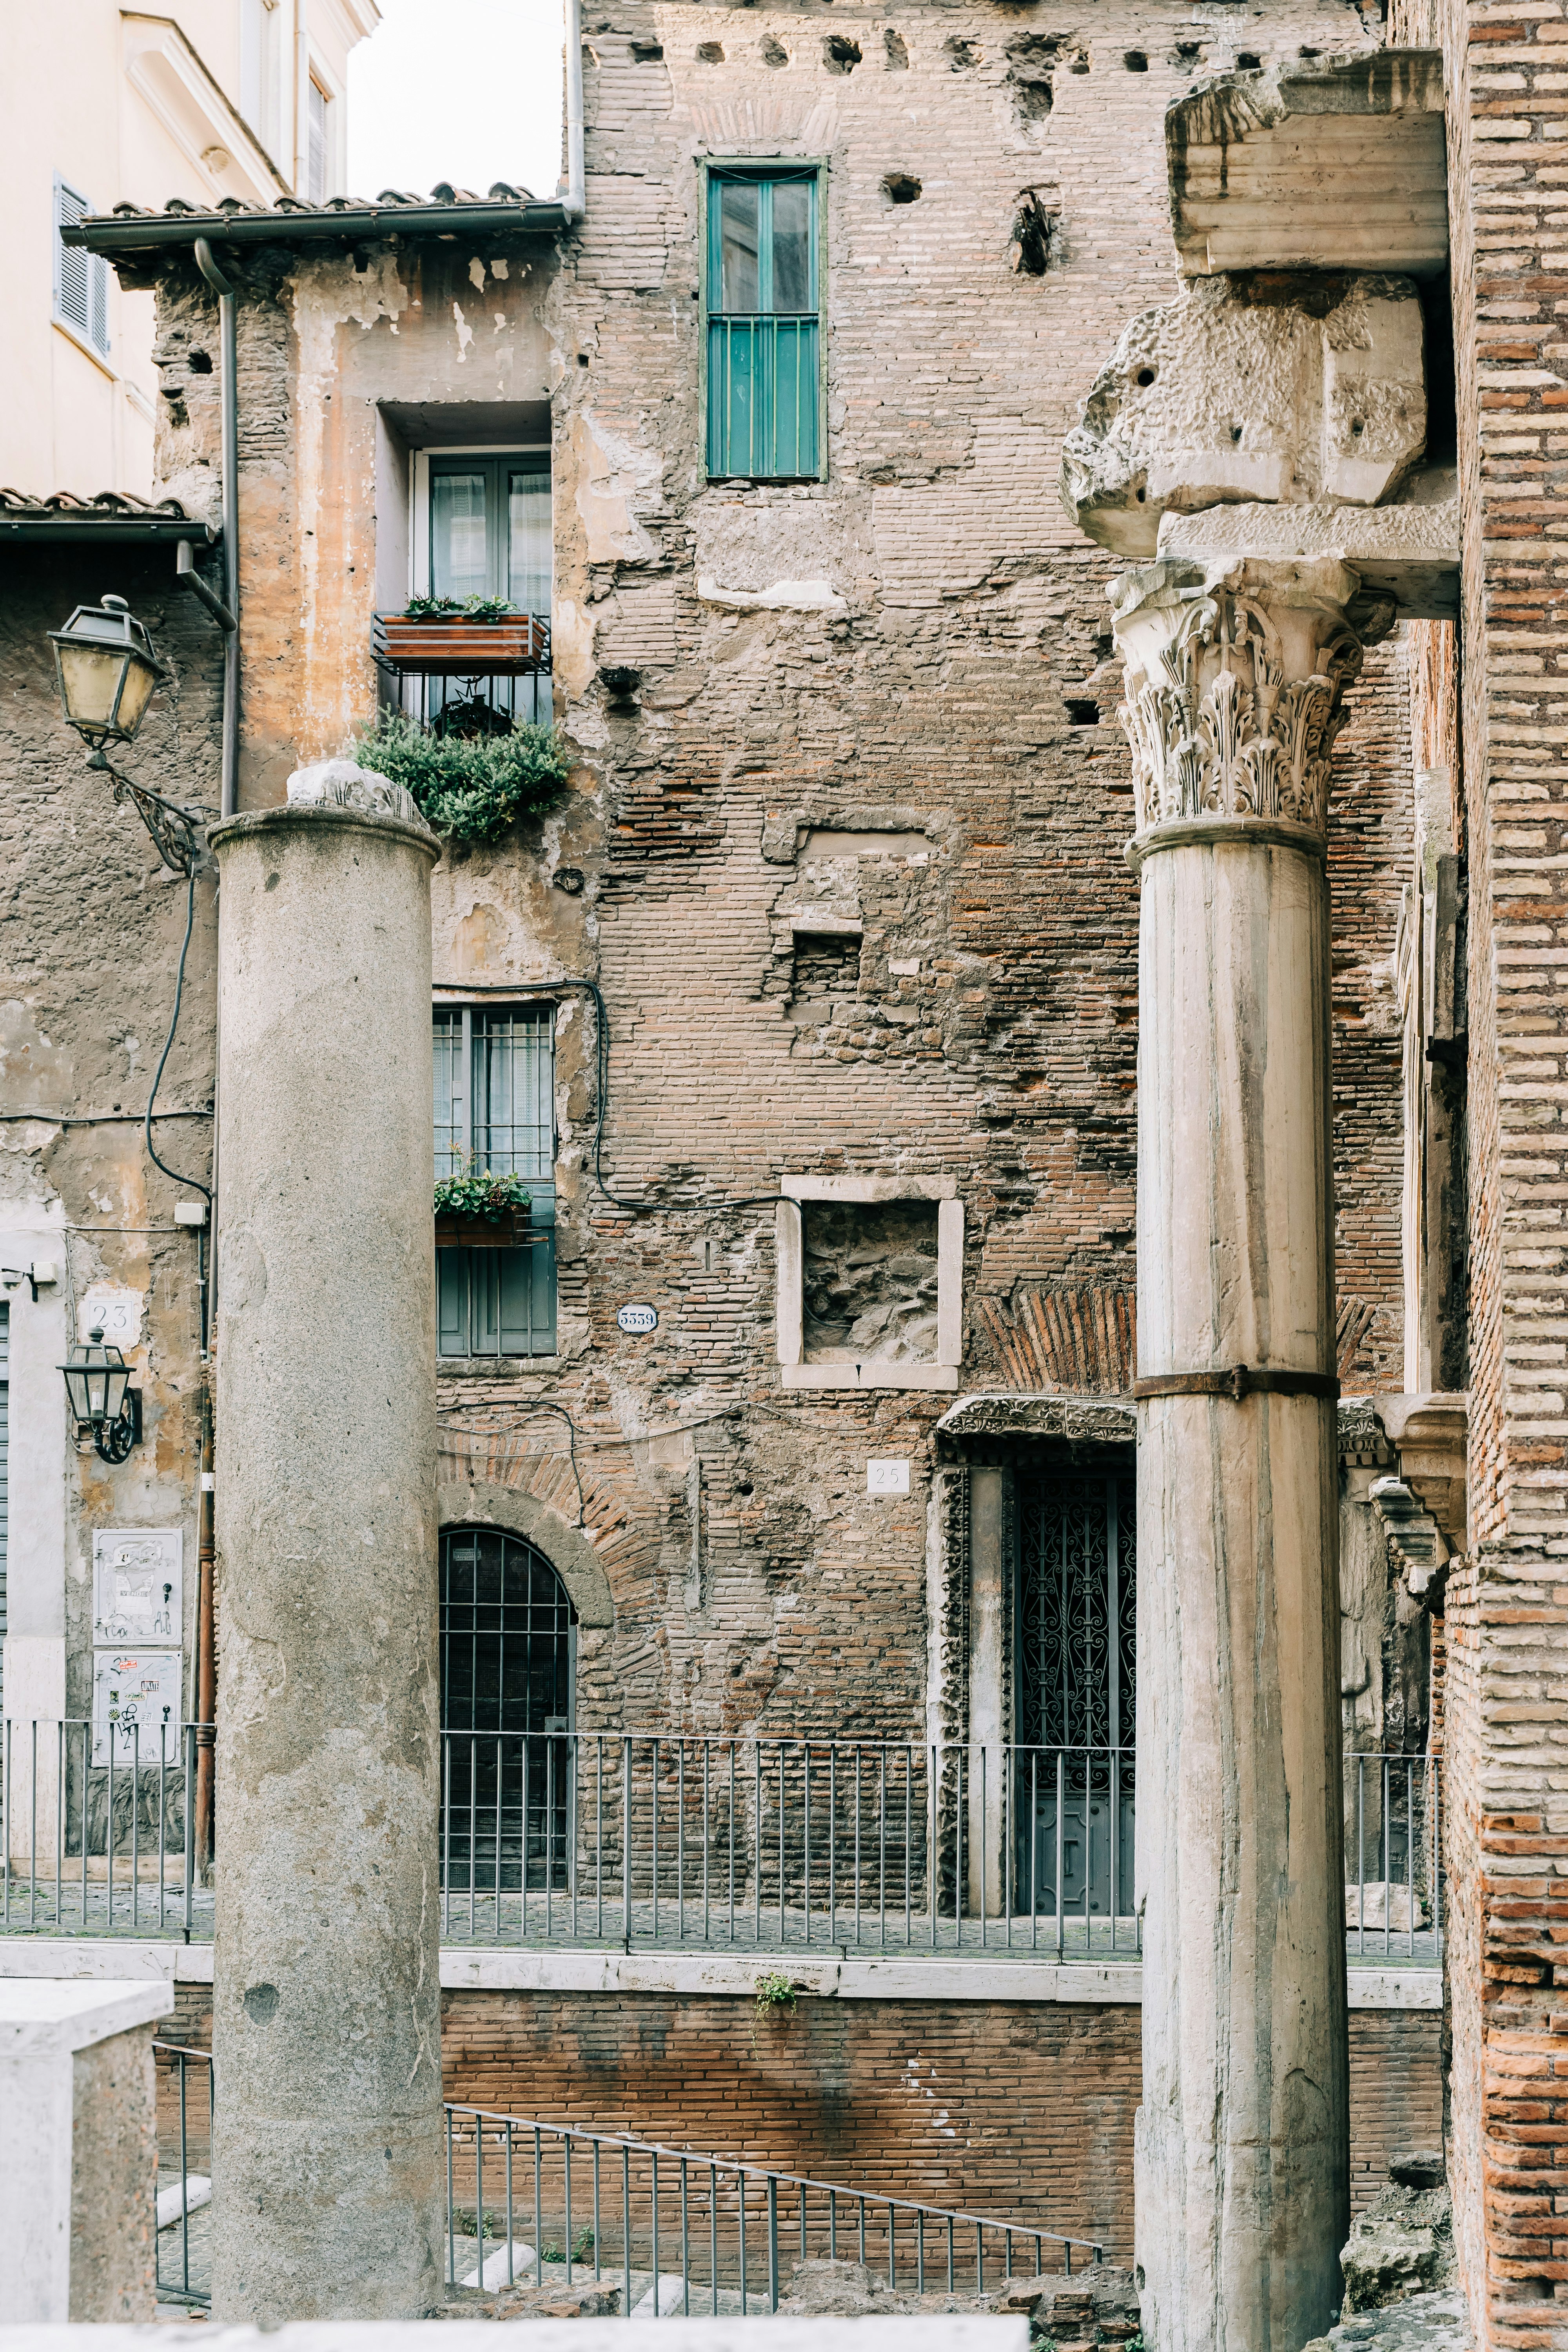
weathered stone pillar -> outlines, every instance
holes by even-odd
[[[1125,574],[1114,593],[1139,811],[1131,856],[1142,873],[1138,1179],[1139,1615],[1137,1853],[1143,1916],[1142,2097],[1136,2134],[1136,2236],[1145,2334],[1158,2352],[1293,2352],[1326,2330],[1340,2302],[1338,2257],[1349,2223],[1346,1985],[1342,1920],[1326,814],[1329,755],[1341,689],[1362,658],[1344,611],[1360,583],[1336,561],[1202,565],[1159,562]]]
[[[429,875],[438,849],[404,793],[330,780],[327,798],[231,819],[210,835],[220,865],[220,1232],[216,1476],[219,1652],[215,2000],[214,2316],[229,2321],[420,2318],[443,2302],[443,2186],[437,1948],[438,1645],[436,1555]]]

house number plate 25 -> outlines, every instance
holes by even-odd
[[[639,1303],[624,1304],[617,1311],[617,1324],[623,1332],[637,1334],[651,1333],[658,1328],[658,1317],[653,1305]]]

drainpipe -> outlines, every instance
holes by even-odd
[[[585,213],[585,194],[581,0],[566,0],[565,20],[566,152],[567,167],[566,184],[561,205],[569,226],[580,221]]]
[[[219,297],[222,424],[222,510],[226,593],[225,601],[233,625],[226,629],[223,709],[221,815],[226,818],[237,813],[237,803],[239,561],[238,530],[237,339],[237,301],[233,287],[215,263],[208,240],[199,236],[194,243],[195,258],[203,278]]]
[[[221,480],[225,594],[220,624],[225,630],[220,806],[222,818],[237,812],[239,707],[239,586],[237,299],[232,283],[216,266],[207,239],[196,238],[193,252],[202,277],[218,296],[220,331]],[[205,1881],[211,1873],[215,1844],[214,1801],[216,1674],[215,1606],[213,1369],[210,1359],[202,1366],[198,1593],[195,1656],[195,1704],[197,1718],[193,1832],[195,1862]],[[215,1068],[211,1223],[209,1240],[210,1295],[216,1305],[218,1268],[219,1172],[216,1073]],[[215,601],[197,578],[183,546],[179,568],[192,572],[192,584],[209,609]]]

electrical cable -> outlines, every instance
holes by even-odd
[[[539,984],[537,993],[553,995],[563,990],[579,991],[592,997],[595,1013],[596,1111],[592,1168],[595,1183],[602,1197],[612,1205],[636,1214],[705,1213],[750,1205],[775,1205],[783,1196],[781,1192],[691,1202],[636,1200],[610,1192],[602,1172],[602,1149],[606,1111],[609,1072],[609,1024],[604,996],[597,982],[589,979],[563,978]],[[437,982],[437,988],[453,995],[499,994],[518,997],[535,992],[525,984]]]
[[[533,1400],[522,1410],[524,1418],[542,1412],[553,1413],[566,1422],[569,1434],[568,1446],[577,1496],[577,1528],[582,1530],[585,1527],[584,1489],[576,1456],[577,1429],[570,1412],[563,1407],[543,1400]],[[497,1428],[478,1429],[447,1423],[446,1426],[461,1434],[491,1438],[508,1436],[509,1431]]]
[[[213,1195],[209,1186],[198,1179],[178,1173],[159,1157],[153,1141],[153,1108],[157,1091],[174,1043],[181,1011],[186,961],[193,930],[195,872],[194,865],[187,876],[187,918],[177,970],[175,996],[170,1025],[147,1102],[144,1121],[146,1149],[155,1166],[178,1184],[185,1185],[201,1192],[211,1209]]]

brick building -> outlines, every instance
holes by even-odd
[[[127,765],[173,799],[220,807],[216,632],[173,576],[185,527],[214,590],[226,397],[237,388],[239,723],[236,805],[281,804],[298,771],[351,752],[381,708],[553,718],[572,763],[563,794],[495,843],[448,842],[432,884],[436,1151],[517,1171],[531,1193],[509,1247],[446,1228],[437,1238],[445,2049],[453,2094],[1014,2212],[1130,2252],[1142,1895],[1136,1883],[1134,1381],[1139,880],[1121,852],[1138,822],[1108,593],[1128,559],[1089,541],[1058,494],[1061,448],[1123,331],[1182,290],[1191,255],[1173,242],[1170,122],[1194,93],[1361,74],[1375,116],[1439,121],[1430,60],[1388,99],[1384,26],[1306,0],[1248,14],[1109,4],[1070,27],[997,0],[901,12],[631,2],[584,23],[586,207],[573,219],[510,188],[372,205],[122,215],[88,230],[127,284],[157,293],[162,522],[115,580],[176,668]],[[1512,415],[1552,404],[1551,362],[1522,328],[1479,376],[1478,343],[1531,307],[1479,286],[1470,157],[1501,97],[1447,57],[1457,434],[1438,357],[1447,241],[1422,262],[1429,475],[1459,457],[1466,601],[1457,632],[1439,594],[1366,643],[1334,751],[1327,856],[1352,2197],[1364,2203],[1392,2147],[1440,2129],[1450,2086],[1457,2205],[1471,2305],[1487,2341],[1551,2326],[1551,2194],[1528,2154],[1556,2126],[1544,2097],[1516,2112],[1507,2084],[1552,2064],[1550,1525],[1558,1441],[1503,1363],[1555,1361],[1549,1239],[1505,1281],[1508,1219],[1551,1224],[1552,1065],[1504,1076],[1490,990],[1505,968],[1550,972],[1544,830],[1508,853],[1529,870],[1500,902],[1490,729],[1529,791],[1551,772],[1549,528],[1515,546],[1488,505],[1552,453]],[[57,1278],[13,1286],[10,1807],[114,1804],[95,1780],[112,1751],[97,1537],[181,1528],[180,1717],[236,1608],[222,1554],[199,1594],[202,1228],[141,1151],[134,1121],[172,1000],[181,897],[56,716],[43,633],[107,583],[32,505],[2,606],[15,780],[7,963],[13,1046],[6,1255]],[[549,620],[549,665],[393,662],[384,624],[416,597],[496,595]],[[71,1450],[53,1367],[113,1301],[142,1394],[142,1439],[121,1466]],[[197,877],[185,1010],[163,1085],[206,1181],[216,929],[210,877]],[[1530,144],[1554,101],[1527,115],[1528,71],[1556,17],[1495,17],[1508,139]],[[1441,2071],[1430,1749],[1451,1774],[1444,1833],[1454,2066]],[[789,2059],[752,2026],[758,1955],[784,1955],[808,1991]],[[1479,417],[1506,404],[1510,470],[1475,473]],[[1472,1389],[1478,1454],[1465,1538],[1456,1397]],[[196,239],[227,273],[237,366],[222,365],[218,306]],[[963,2095],[962,2162],[915,2095]],[[1494,659],[1531,682],[1505,714],[1479,699]],[[1463,986],[1468,875],[1473,1093],[1467,1139]],[[1424,57],[1449,27],[1396,22],[1387,37]],[[1502,173],[1511,233],[1531,182],[1513,153]],[[178,1881],[199,1944],[211,1878]],[[94,1929],[90,1898],[28,1926]],[[1505,1127],[1509,1103],[1531,1122],[1528,1153]]]

